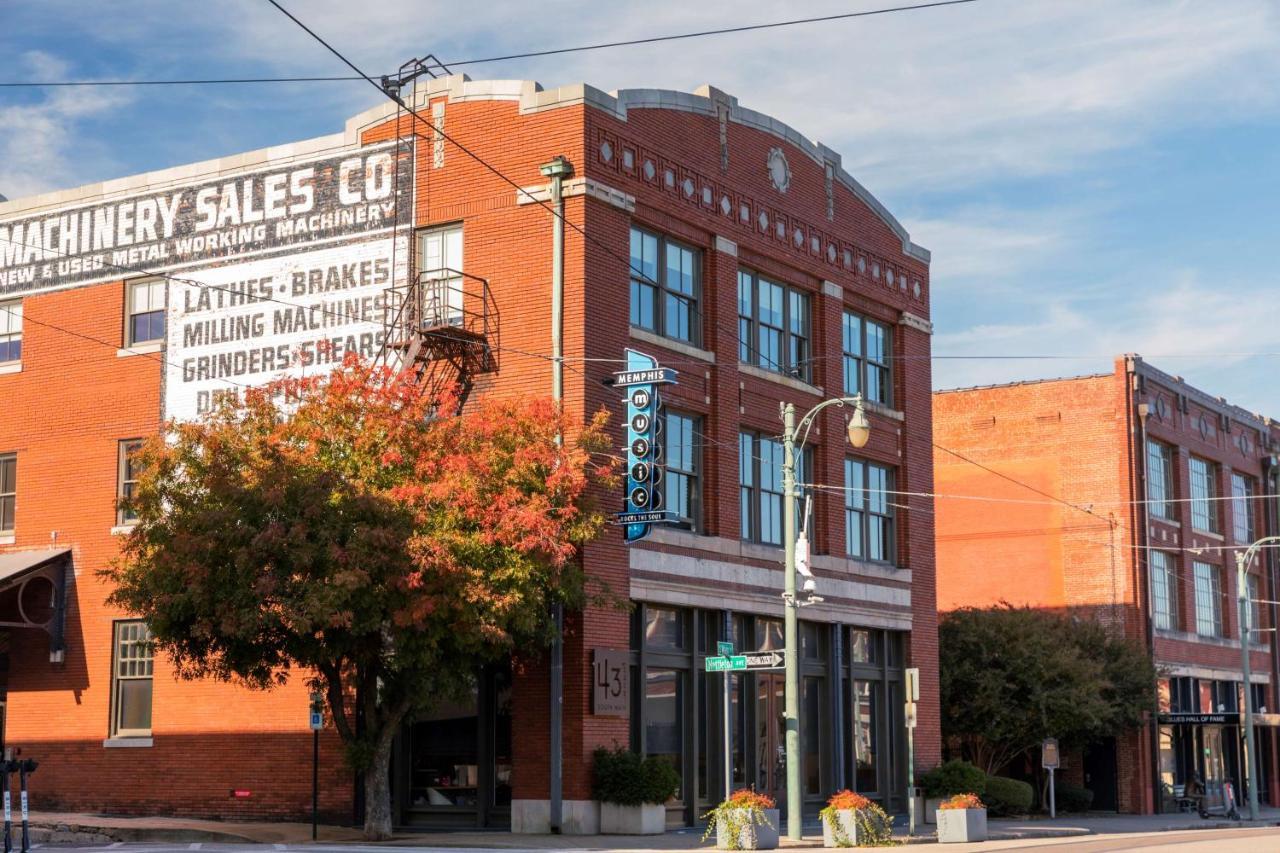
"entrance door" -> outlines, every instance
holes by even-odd
[[[1086,750],[1084,761],[1084,772],[1085,786],[1094,792],[1092,808],[1099,811],[1118,811],[1117,784],[1116,746],[1114,738],[1109,738],[1094,744]]]
[[[785,679],[782,673],[757,673],[756,678],[756,714],[755,763],[757,771],[756,790],[773,797],[785,815],[786,801],[785,697]]]

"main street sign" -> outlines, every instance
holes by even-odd
[[[663,430],[665,414],[660,397],[659,386],[676,383],[676,372],[669,368],[661,368],[653,357],[627,348],[626,353],[626,370],[614,374],[614,386],[626,389],[627,441],[627,468],[623,511],[615,516],[615,523],[625,525],[624,540],[628,545],[647,536],[653,524],[674,521],[673,512],[663,508]]]
[[[768,651],[741,655],[723,656],[710,656],[705,659],[705,670],[709,672],[766,670],[782,668],[785,660],[784,655],[776,651]]]

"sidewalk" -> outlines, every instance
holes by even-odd
[[[44,842],[108,843],[117,842],[199,842],[301,845],[311,843],[310,823],[260,822],[238,822],[162,817],[119,817],[70,813],[32,812],[30,821],[34,840]],[[712,846],[701,842],[701,830],[688,829],[657,836],[574,836],[518,835],[503,831],[401,832],[385,846],[472,848],[478,847],[531,850],[597,850],[620,849],[639,851],[689,850]],[[991,840],[1017,840],[1105,834],[1151,833],[1167,831],[1280,825],[1280,809],[1264,808],[1257,823],[1213,818],[1205,821],[1193,814],[1143,816],[1104,814],[1074,815],[1055,819],[991,820],[989,826]],[[358,844],[363,842],[359,828],[323,825],[319,827],[320,843]],[[783,842],[783,847],[821,847],[821,830],[817,824],[806,825],[804,842]],[[933,825],[921,825],[915,838],[907,839],[904,826],[895,835],[911,844],[935,842]]]

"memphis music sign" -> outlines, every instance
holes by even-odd
[[[348,150],[325,158],[210,177],[206,180],[93,204],[43,211],[27,218],[0,220],[0,298],[135,277],[141,274],[189,270],[226,263],[232,260],[349,239],[386,230],[397,220],[397,197],[406,203],[399,205],[399,220],[409,222],[412,167],[397,169],[395,143]]]

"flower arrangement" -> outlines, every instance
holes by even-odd
[[[742,848],[742,831],[749,828],[752,848],[756,843],[756,825],[773,827],[764,811],[777,807],[773,797],[748,789],[740,789],[733,792],[729,797],[702,817],[708,821],[702,840],[706,840],[719,829],[721,837],[727,841],[727,849],[737,850]]]
[[[826,807],[818,814],[828,830],[830,841],[837,847],[872,846],[892,846],[896,844],[892,837],[892,819],[876,804],[861,794],[848,790],[841,790],[830,797]],[[854,837],[850,837],[847,826],[840,813],[846,811],[853,812]]]
[[[954,795],[939,805],[939,810],[982,809],[986,808],[976,793],[964,793]]]

